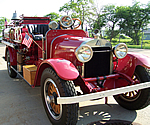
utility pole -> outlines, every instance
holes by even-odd
[[[143,38],[143,27],[142,29],[142,37],[141,48],[142,50]]]

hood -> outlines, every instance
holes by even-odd
[[[111,48],[112,47],[110,42],[104,39],[97,39],[86,37],[79,37],[71,35],[65,34],[67,35],[64,35],[57,39],[53,42],[53,54],[52,58],[63,58],[69,60],[75,64],[77,59],[76,60],[76,56],[75,53],[77,49],[84,45],[87,45],[91,47],[91,48],[100,47],[107,47]]]

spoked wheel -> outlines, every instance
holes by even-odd
[[[76,95],[74,86],[72,81],[66,81],[59,78],[53,69],[49,68],[48,68],[43,71],[41,79],[41,92],[43,104],[48,117],[52,124],[57,125],[75,125],[77,121],[78,115],[78,109],[79,105],[77,104],[71,104],[65,105],[59,104],[55,104],[54,99],[51,98],[55,96],[59,97],[61,96],[65,97],[74,96]]]
[[[46,103],[47,109],[48,107],[49,112],[54,119],[59,120],[62,114],[62,105],[57,105],[54,103],[55,102],[50,100],[50,96],[53,96],[54,92],[57,96],[58,97],[60,97],[60,94],[57,87],[55,83],[52,79],[48,78],[45,82],[44,87],[44,98]]]
[[[7,67],[8,73],[11,78],[15,78],[17,75],[17,73],[11,68],[10,59],[10,55],[8,50],[7,53]],[[16,66],[13,67],[16,68]]]
[[[119,105],[127,109],[132,110],[136,110],[144,108],[149,105],[150,101],[150,90],[149,88],[145,88],[147,89],[137,90],[133,91],[117,95],[114,96],[115,100],[117,101]],[[144,82],[150,81],[150,77],[149,77],[148,73],[145,68],[141,66],[137,66],[134,74],[132,78],[132,79],[136,81],[137,80],[139,80],[141,83]]]

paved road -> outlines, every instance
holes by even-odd
[[[149,57],[150,57],[150,49],[135,49],[131,48],[133,49],[129,48],[128,47],[128,51],[131,52],[135,52],[143,54]]]
[[[51,125],[47,117],[42,104],[40,92],[40,87],[32,88],[27,85],[22,79],[13,79],[8,76],[7,72],[6,63],[3,59],[4,53],[4,45],[0,44],[0,125]],[[109,97],[109,104],[112,106],[110,107],[104,104],[104,99],[95,101],[89,101],[81,103],[80,104],[80,111],[77,125],[95,125],[93,124],[95,123],[91,124],[90,123],[98,121],[107,120],[125,120],[137,123],[136,125],[149,125],[150,121],[150,106],[144,109],[136,111],[130,111],[123,108],[118,105],[112,97]],[[133,51],[145,54],[145,55],[150,56],[150,50],[129,49],[129,51]]]

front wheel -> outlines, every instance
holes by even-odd
[[[51,102],[49,96],[53,96],[54,93],[57,94],[58,97],[67,97],[74,96],[76,95],[74,86],[72,81],[66,81],[59,78],[54,70],[50,68],[48,68],[44,70],[41,77],[41,94],[44,107],[48,117],[52,124],[57,125],[75,125],[77,121],[78,115],[78,110],[79,104],[55,104],[52,100]]]
[[[150,104],[150,88],[146,88],[146,89],[131,91],[133,92],[128,92],[123,94],[115,95],[114,97],[116,101],[117,101],[119,105],[127,109],[132,110],[136,110],[144,108]],[[141,66],[137,66],[135,70],[134,74],[132,78],[134,79],[132,80],[139,80],[142,84],[142,82],[146,82],[150,81],[150,78],[148,73],[145,68]]]

